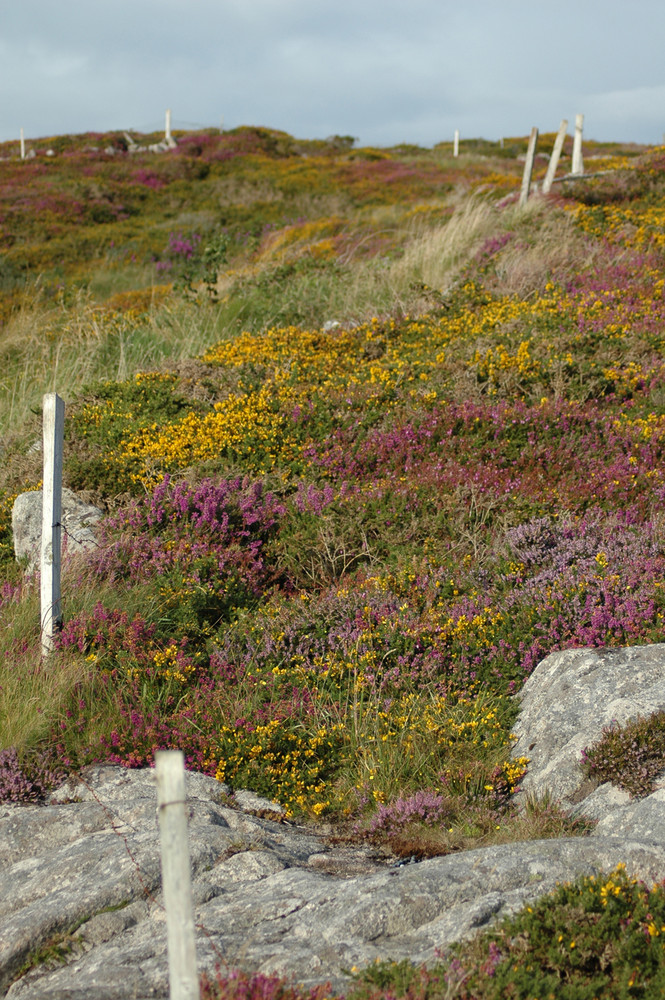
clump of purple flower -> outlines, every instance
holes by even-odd
[[[180,570],[194,568],[200,559],[213,560],[218,574],[237,572],[245,584],[259,592],[266,573],[263,557],[264,544],[284,513],[284,508],[271,493],[264,492],[261,481],[252,483],[240,478],[219,481],[204,480],[193,486],[185,482],[173,483],[167,475],[150,496],[135,501],[105,522],[101,546],[92,562],[94,570],[103,576],[136,582],[166,573],[176,567]]]
[[[27,804],[42,801],[48,791],[64,780],[64,772],[46,766],[42,761],[38,760],[33,763],[22,762],[15,747],[11,747],[0,752],[0,802],[19,803]]]
[[[420,790],[412,795],[398,798],[388,805],[380,805],[372,819],[367,831],[370,835],[381,833],[392,835],[399,833],[406,824],[415,822],[430,826],[443,822],[451,812],[451,804],[448,798],[429,790]]]

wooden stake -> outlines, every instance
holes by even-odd
[[[568,121],[564,118],[560,124],[559,130],[556,138],[546,174],[542,187],[542,192],[545,194],[550,191],[556,172],[557,166],[566,136],[568,125]]]
[[[170,991],[170,1000],[199,1000],[200,994],[197,970],[194,926],[191,893],[191,881],[187,826],[184,757],[182,751],[156,751],[155,756],[157,783],[158,810],[161,845],[162,881],[166,914]]]
[[[584,114],[577,114],[575,122],[575,132],[573,146],[571,173],[574,175],[579,174],[583,174],[584,170],[583,164],[582,145]]]
[[[161,149],[167,148],[172,149],[176,147],[176,143],[172,136],[171,127],[171,109],[166,109],[165,130],[165,136],[162,144],[161,145]]]
[[[24,130],[22,127],[20,130],[20,156],[22,160],[25,159],[25,147]]]
[[[42,652],[45,656],[52,650],[54,637],[61,627],[61,556],[62,478],[65,402],[54,392],[43,396],[43,489],[42,536],[40,570],[41,578],[41,638]]]
[[[458,157],[459,153],[459,139],[460,135],[459,130],[456,129],[454,133],[453,154],[454,157]]]
[[[524,169],[519,204],[520,207],[524,206],[528,200],[531,183],[531,179],[533,168],[533,164],[536,150],[538,135],[538,129],[533,126],[529,139]]]

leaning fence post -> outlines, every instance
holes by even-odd
[[[584,170],[583,164],[582,143],[584,115],[577,113],[575,123],[575,131],[572,156],[571,173],[575,175],[583,174]]]
[[[195,939],[191,892],[191,882],[187,827],[184,758],[182,751],[156,751],[155,756],[164,902],[166,912],[170,994],[170,1000],[199,1000],[200,995],[196,959]]]
[[[62,479],[65,403],[55,392],[43,396],[43,480],[41,557],[40,564],[41,612],[41,640],[42,652],[45,656],[52,650],[54,637],[61,626],[61,555]]]
[[[520,207],[524,206],[528,199],[530,189],[533,166],[538,136],[538,129],[533,126],[529,139],[524,169],[519,204]]]
[[[550,191],[556,172],[558,163],[567,132],[568,124],[568,120],[562,119],[560,125],[559,130],[556,138],[544,181],[543,180],[542,191],[545,195]]]

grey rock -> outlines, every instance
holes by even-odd
[[[286,866],[273,852],[260,850],[252,851],[245,851],[231,856],[223,865],[222,870],[225,876],[235,881],[255,881],[266,877],[284,869]]]
[[[529,769],[521,784],[521,795],[549,793],[554,800],[570,806],[582,801],[593,789],[585,785],[580,763],[583,749],[599,739],[604,728],[614,721],[622,723],[641,715],[648,715],[665,708],[665,643],[647,646],[618,649],[585,649],[557,652],[545,658],[534,670],[520,693],[520,714],[513,731],[518,738],[512,755],[530,757]]]
[[[665,791],[654,793],[653,802],[618,806],[635,814],[602,835],[494,846],[398,867],[364,847],[330,845],[315,830],[246,813],[228,804],[228,791],[206,775],[187,773],[189,832],[199,968],[212,976],[218,963],[287,976],[309,985],[330,981],[334,989],[345,989],[350,966],[362,967],[380,959],[409,959],[417,964],[435,961],[438,950],[515,911],[568,878],[611,869],[622,861],[631,875],[653,883],[665,873],[665,835],[658,827],[665,805]],[[11,1000],[114,1000],[168,996],[165,920],[161,894],[155,782],[153,772],[98,765],[54,792],[46,806],[6,806],[0,823],[0,986]],[[12,983],[19,968],[34,951],[57,935],[69,933],[65,966],[39,965]],[[634,837],[637,824],[643,823],[645,836]]]
[[[212,976],[217,965],[286,976],[308,985],[330,982],[335,991],[348,986],[348,970],[382,959],[408,959],[417,964],[433,962],[441,949],[478,931],[578,875],[610,871],[621,861],[630,875],[651,884],[665,877],[665,778],[647,798],[637,801],[609,783],[595,787],[585,784],[579,762],[582,748],[598,738],[604,725],[665,708],[665,645],[619,650],[576,650],[552,655],[537,667],[523,690],[514,754],[532,758],[520,795],[545,793],[598,823],[592,835],[494,846],[402,866],[364,846],[330,844],[320,831],[291,824],[279,804],[244,791],[231,791],[203,774],[187,774],[190,847],[199,968]],[[161,898],[154,773],[98,765],[54,792],[46,806],[3,806],[0,810],[0,986],[11,1000],[122,1000],[168,996],[165,915]],[[53,936],[70,932],[65,966],[40,964],[12,983],[25,959]]]
[[[622,837],[629,836],[633,838],[638,830],[642,839],[655,842],[665,842],[665,791],[661,789],[640,800],[636,800],[627,805],[608,813],[600,819],[596,831],[599,835]]]
[[[133,903],[99,913],[84,923],[79,933],[82,942],[94,946],[104,943],[149,916],[149,908],[146,900],[138,900]]]
[[[270,812],[285,815],[287,810],[279,803],[268,799],[248,790],[238,790],[234,795],[234,801],[243,810],[254,812]]]
[[[573,811],[575,814],[599,821],[628,805],[631,800],[629,793],[607,782],[596,787]]]
[[[378,870],[385,866],[379,862],[375,851],[360,846],[342,847],[335,846],[311,855],[307,858],[307,866],[313,870],[343,878],[350,878]]]
[[[86,769],[82,778],[71,778],[49,795],[48,803],[53,804],[72,802],[95,802],[110,806],[126,798],[155,801],[156,775],[153,769],[132,770],[112,765],[94,765]],[[207,775],[195,772],[187,771],[185,777],[187,798],[206,802],[223,803],[231,794],[228,786]]]
[[[349,980],[344,970],[383,959],[408,958],[417,963],[435,961],[437,949],[478,931],[500,916],[516,911],[574,874],[609,870],[622,860],[632,875],[654,881],[664,868],[665,846],[624,842],[614,838],[574,838],[511,845],[469,852],[344,880],[295,867],[285,868],[261,878],[220,884],[210,899],[196,906],[197,954],[200,969],[212,974],[219,961],[262,972],[287,976],[309,985],[330,980],[334,989],[343,989]],[[9,998],[96,998],[107,1000],[168,995],[164,916],[159,895],[155,903],[130,910],[130,919],[123,918],[124,910],[92,918],[79,932],[85,943],[96,943],[89,951],[78,950],[67,967],[34,973],[15,983],[7,994]]]
[[[32,573],[39,567],[41,548],[42,518],[42,491],[32,491],[18,495],[12,509],[12,526],[14,541],[14,549],[17,560],[27,558],[27,572]],[[63,488],[62,497],[63,554],[72,554],[92,548],[96,545],[95,527],[103,513],[100,509],[83,501],[71,490]]]

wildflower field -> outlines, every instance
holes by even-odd
[[[663,642],[665,550],[665,149],[592,148],[599,176],[557,184],[553,195],[516,206],[525,140],[469,144],[455,160],[448,147],[358,150],[346,136],[308,143],[265,128],[180,136],[172,154],[129,156],[117,136],[48,139],[32,161],[0,160],[0,336],[4,462],[0,477],[0,699],[0,800],[34,801],[65,772],[98,760],[147,767],[157,748],[182,748],[189,767],[279,800],[291,818],[418,857],[531,837],[583,834],[589,829],[545,800],[517,809],[511,797],[529,763],[512,755],[516,694],[539,660],[556,649]],[[638,886],[619,873],[577,883],[427,973],[392,965],[364,973],[354,987],[359,997],[651,997],[662,979],[663,889]],[[40,399],[53,388],[66,398],[65,484],[106,510],[96,550],[68,562],[63,583],[64,625],[50,660],[40,662],[38,587],[13,560],[10,510],[16,494],[40,486]],[[662,718],[622,737],[616,731],[585,755],[590,774],[623,781],[632,794],[645,794],[662,758]],[[283,983],[240,979],[207,986],[210,996],[286,994]],[[623,946],[603,952],[619,924],[632,928]],[[633,781],[624,766],[627,744],[635,749]]]

